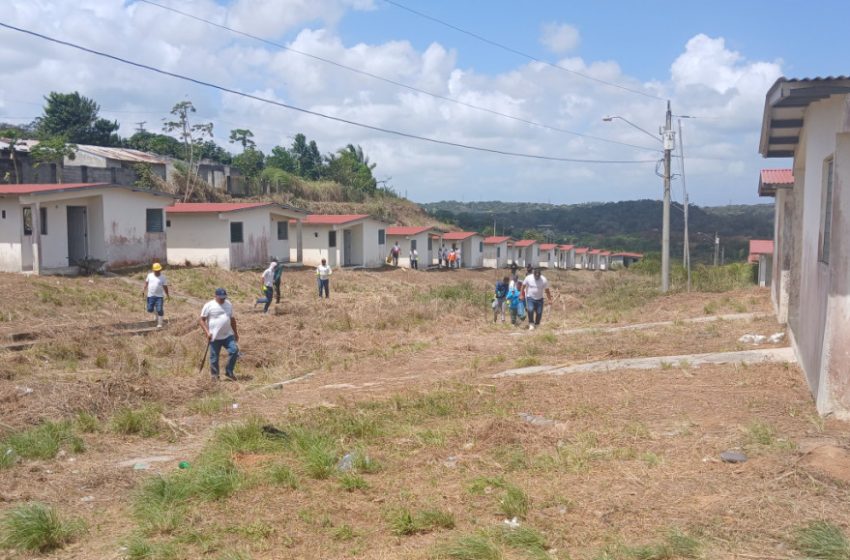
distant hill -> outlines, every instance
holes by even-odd
[[[492,233],[495,219],[497,234],[584,245],[601,248],[649,253],[660,251],[662,212],[662,202],[655,200],[637,200],[606,203],[590,203],[571,205],[556,205],[541,203],[515,203],[496,201],[472,202],[444,201],[420,205],[439,221],[455,224],[464,229]],[[747,255],[747,241],[753,238],[771,239],[773,235],[773,204],[708,207],[689,206],[689,224],[692,258],[694,262],[710,262],[713,257],[714,233],[719,234],[727,261],[744,260]],[[680,205],[674,204],[671,213],[671,250],[675,256],[682,254],[683,212]]]

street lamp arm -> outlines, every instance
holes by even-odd
[[[606,122],[610,122],[615,119],[619,119],[623,121],[642,132],[656,140],[663,143],[661,139],[658,136],[651,133],[639,126],[625,118],[621,116],[613,115],[615,116],[605,116],[602,120]]]

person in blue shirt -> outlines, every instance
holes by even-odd
[[[499,315],[501,315],[501,319],[504,324],[505,320],[505,306],[506,298],[509,286],[509,279],[507,276],[495,284],[495,298],[493,303],[494,319],[495,324]]]
[[[517,320],[521,305],[524,305],[520,298],[521,292],[521,284],[511,284],[506,295],[506,299],[510,312],[511,324],[515,326],[517,325]]]

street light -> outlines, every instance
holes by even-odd
[[[670,265],[669,259],[670,233],[670,201],[671,163],[671,154],[675,141],[675,134],[671,129],[672,114],[669,99],[667,105],[665,125],[660,132],[660,138],[621,116],[604,116],[603,121],[610,122],[618,118],[649,136],[662,143],[663,149],[664,175],[662,240],[661,291],[666,293],[669,289]]]

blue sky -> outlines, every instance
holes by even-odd
[[[660,180],[654,173],[654,153],[531,126],[474,109],[470,105],[559,128],[632,144],[651,145],[653,141],[620,121],[602,123],[605,114],[621,115],[653,133],[663,121],[664,101],[635,95],[532,62],[377,0],[158,0],[177,8],[360,69],[461,101],[460,106],[343,71],[133,0],[5,0],[2,21],[264,97],[375,126],[492,149],[566,158],[631,161],[617,165],[569,163],[511,158],[403,139],[290,111],[151,74],[0,29],[0,119],[37,117],[42,96],[51,91],[78,91],[100,102],[105,116],[121,121],[121,133],[129,137],[139,120],[155,131],[173,103],[190,98],[198,108],[197,119],[215,123],[216,140],[226,147],[230,128],[250,128],[263,151],[288,142],[296,132],[303,132],[327,154],[349,143],[360,144],[378,166],[375,174],[416,201],[493,199],[569,203],[660,197]],[[827,0],[811,4],[800,1],[678,2],[462,2],[398,0],[405,5],[553,63],[673,101],[673,112],[703,117],[684,123],[690,200],[700,204],[755,203],[759,168],[789,166],[788,160],[763,160],[757,153],[764,94],[777,77],[848,74],[850,2]],[[681,186],[674,183],[674,198],[681,198]]]

